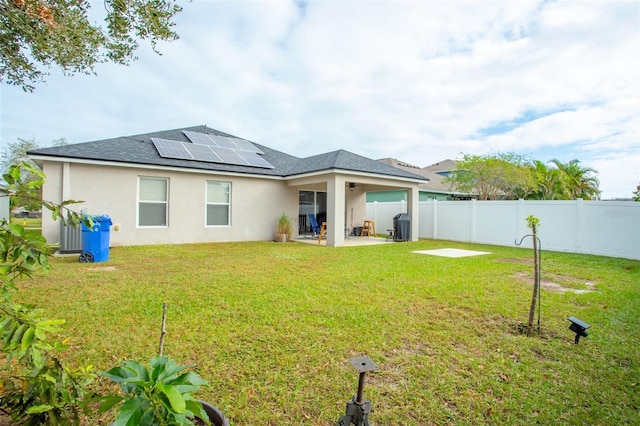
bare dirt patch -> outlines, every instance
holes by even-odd
[[[573,293],[580,294],[589,293],[595,291],[595,284],[589,281],[585,281],[580,283],[580,279],[573,277],[569,277],[553,274],[544,274],[540,281],[541,288],[550,291],[561,293],[571,292]],[[524,283],[533,283],[533,278],[529,273],[519,272],[514,275],[516,279]],[[574,288],[566,285],[570,283],[574,284],[579,283],[585,288]]]
[[[533,260],[531,259],[527,260],[523,259],[505,258],[498,258],[500,259],[496,259],[496,261],[507,263],[523,264],[527,265],[531,265],[533,264]]]
[[[118,269],[114,266],[99,266],[101,267],[96,267],[86,268],[87,270],[96,271],[114,271]]]

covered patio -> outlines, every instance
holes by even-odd
[[[341,246],[342,247],[364,246],[368,246],[386,244],[391,244],[395,241],[384,238],[378,237],[369,237],[351,236],[346,238]],[[322,246],[327,246],[327,240],[323,238],[319,242],[318,238],[299,237],[299,238],[294,239],[295,242],[299,242],[308,244],[312,244]]]
[[[411,216],[412,228],[409,240],[414,241],[418,240],[418,207],[419,193],[418,186],[422,181],[393,176],[378,176],[336,171],[331,171],[292,179],[287,182],[288,186],[299,192],[308,190],[317,191],[326,191],[326,219],[317,222],[321,226],[325,223],[324,236],[327,238],[321,241],[321,245],[338,246],[368,245],[385,242],[385,238],[377,239],[375,235],[367,236],[354,236],[353,231],[361,228],[373,218],[366,217],[366,191],[377,191],[391,188],[407,190],[408,196],[407,213]],[[308,242],[309,236],[299,234],[296,240]],[[389,232],[385,229],[376,229],[377,235],[385,235]]]

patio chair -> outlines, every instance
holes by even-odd
[[[309,219],[310,223],[311,223],[312,237],[313,238],[320,235],[321,231],[321,229],[319,225],[315,215],[314,214],[310,214],[308,215]]]

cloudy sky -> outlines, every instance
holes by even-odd
[[[138,51],[139,60],[126,67],[104,64],[96,68],[97,76],[64,77],[55,71],[32,95],[5,83],[1,84],[1,144],[32,138],[45,146],[58,137],[74,143],[203,124],[300,157],[341,149],[376,159],[390,156],[422,167],[465,153],[517,152],[542,161],[575,159],[598,170],[604,198],[629,197],[640,181],[640,3],[636,1],[307,1],[195,1],[182,3],[184,9],[177,18],[178,41],[159,45],[162,56],[155,55],[147,45]],[[103,14],[102,1],[97,1],[92,14],[97,20]]]

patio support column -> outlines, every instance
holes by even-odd
[[[411,241],[417,241],[419,238],[419,218],[420,214],[419,209],[419,189],[418,185],[413,185],[407,192],[407,212],[410,216],[411,224]]]
[[[327,184],[327,246],[344,246],[344,230],[345,224],[344,220],[345,204],[345,179],[337,174],[329,177]]]

